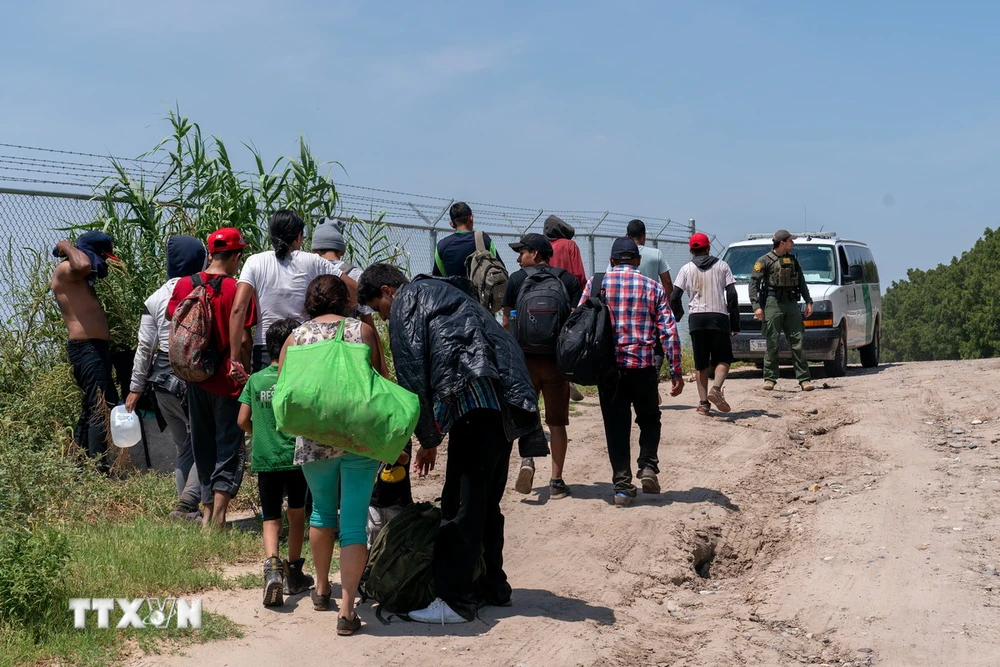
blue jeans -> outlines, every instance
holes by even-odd
[[[367,540],[367,526],[368,510],[376,475],[380,465],[380,461],[349,453],[339,457],[306,463],[301,468],[309,486],[313,502],[310,525],[319,528],[337,528],[339,508],[340,543],[342,548],[355,544],[365,544]]]

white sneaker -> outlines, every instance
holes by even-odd
[[[429,606],[424,609],[409,612],[408,617],[413,621],[424,623],[458,624],[469,622],[465,618],[456,613],[449,605],[440,598],[436,598]]]

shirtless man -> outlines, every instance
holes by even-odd
[[[51,286],[69,333],[68,355],[73,368],[75,380],[83,392],[82,412],[74,433],[74,441],[92,458],[98,458],[98,468],[105,472],[110,468],[107,454],[108,432],[108,412],[119,400],[112,377],[109,350],[109,327],[106,315],[97,297],[94,287],[95,281],[107,275],[106,259],[119,260],[111,253],[114,241],[104,233],[95,231],[80,236],[75,246],[67,240],[59,241],[52,254],[66,260],[59,263],[52,275]]]

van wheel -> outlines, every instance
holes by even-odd
[[[828,377],[841,377],[847,374],[847,354],[846,331],[841,327],[841,334],[837,349],[833,360],[824,361],[825,372]]]
[[[880,362],[880,326],[876,323],[873,334],[872,342],[864,346],[859,349],[862,366],[866,368],[873,368],[878,366]]]

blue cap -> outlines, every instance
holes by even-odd
[[[639,248],[633,239],[627,237],[623,237],[615,240],[612,246],[611,259],[616,260],[630,260],[640,257]]]

